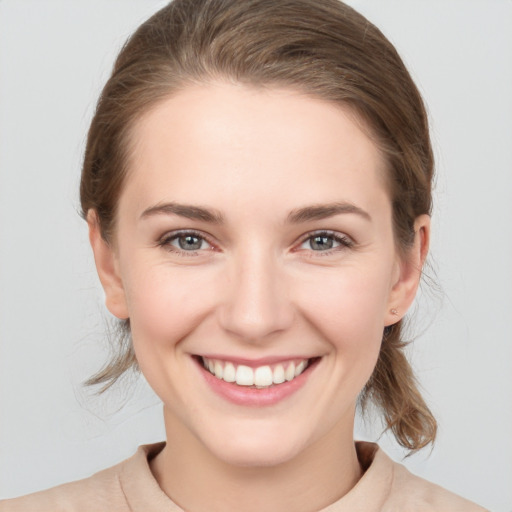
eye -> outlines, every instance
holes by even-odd
[[[344,235],[332,232],[324,232],[317,232],[309,236],[302,241],[299,248],[303,250],[311,250],[315,252],[326,252],[335,251],[344,248],[350,247],[354,244],[351,239]]]
[[[180,232],[177,232],[166,234],[157,244],[171,251],[179,253],[193,253],[197,251],[202,251],[212,249],[212,246],[205,237],[198,233],[189,231],[184,231]]]

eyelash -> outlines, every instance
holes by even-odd
[[[354,241],[347,236],[333,231],[326,230],[322,230],[306,234],[301,240],[299,244],[299,249],[306,242],[320,237],[329,238],[340,245],[326,250],[316,251],[312,249],[304,249],[312,252],[310,257],[331,255],[331,254],[351,248],[354,246]],[[313,253],[317,253],[314,256]]]
[[[204,251],[204,249],[194,250],[187,251],[174,246],[170,243],[183,237],[194,237],[200,240],[206,242],[210,246],[209,250],[213,250],[214,244],[209,241],[208,237],[201,233],[196,231],[190,230],[185,230],[181,231],[176,231],[166,234],[160,238],[157,245],[167,250],[180,256],[188,257],[192,256],[196,256],[200,251]]]
[[[329,255],[334,253],[354,246],[354,241],[345,235],[340,235],[338,232],[322,230],[308,233],[301,239],[294,250],[294,252],[305,250],[311,252],[311,257]],[[175,254],[186,257],[190,257],[197,256],[199,252],[204,251],[204,249],[192,250],[189,251],[181,249],[172,245],[172,242],[177,240],[182,237],[194,237],[205,242],[210,246],[208,250],[214,250],[215,245],[202,233],[192,230],[184,230],[182,231],[176,231],[166,234],[160,238],[157,245]],[[301,249],[301,246],[305,243],[319,237],[327,238],[339,244],[338,246],[325,250],[316,251],[312,249]]]

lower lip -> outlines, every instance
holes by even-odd
[[[318,359],[310,363],[304,372],[292,380],[277,385],[273,385],[266,388],[256,388],[245,386],[240,386],[235,383],[229,383],[212,375],[209,371],[205,369],[201,362],[197,360],[197,364],[204,378],[211,389],[217,394],[223,398],[235,404],[244,406],[261,407],[271,406],[280,402],[296,392],[306,383],[319,360]]]

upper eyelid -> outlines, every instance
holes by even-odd
[[[315,230],[307,233],[301,236],[298,243],[302,243],[312,237],[317,236],[323,235],[330,236],[336,239],[344,239],[348,240],[353,243],[355,243],[354,239],[350,236],[343,232],[336,231],[332,230],[326,230],[318,229],[320,230]]]
[[[212,237],[200,230],[192,229],[179,229],[175,230],[167,231],[157,239],[162,240],[168,238],[172,238],[184,235],[194,235],[205,239],[209,239]]]

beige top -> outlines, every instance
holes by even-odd
[[[150,471],[148,461],[164,448],[165,442],[139,447],[135,455],[123,462],[83,480],[70,483],[15,499],[0,501],[0,512],[153,512],[184,512],[161,489]],[[485,512],[485,509],[457,496],[442,488],[412,474],[403,466],[392,461],[375,443],[357,442],[358,458],[365,472],[354,488],[346,495],[320,512],[423,512],[431,511],[464,512]]]

